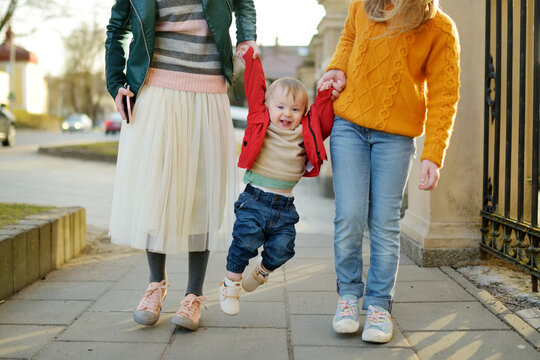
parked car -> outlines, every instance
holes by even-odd
[[[92,130],[93,124],[92,120],[88,115],[76,113],[69,116],[63,121],[62,125],[62,129],[64,132],[69,131],[88,131]]]
[[[121,115],[117,112],[112,112],[114,113],[111,113],[105,118],[104,125],[105,134],[110,134],[108,133],[114,134],[120,131],[122,123],[122,119]]]
[[[6,108],[3,103],[0,107],[0,140],[3,146],[14,146],[15,144],[17,131],[16,130],[16,120],[14,115]]]
[[[230,110],[233,123],[233,126],[237,128],[245,129],[247,125],[248,108],[244,107],[232,106],[230,106]]]

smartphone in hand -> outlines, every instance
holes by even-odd
[[[124,108],[126,115],[126,123],[128,123],[128,125],[131,121],[131,99],[128,95],[124,96]],[[125,88],[128,90],[130,90],[130,86],[128,84]]]

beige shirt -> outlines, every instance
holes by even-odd
[[[267,129],[266,136],[260,151],[252,167],[252,171],[263,176],[282,181],[299,181],[302,177],[305,171],[306,154],[303,146],[302,125],[293,130],[288,130],[280,129],[271,122]]]

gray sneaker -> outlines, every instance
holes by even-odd
[[[357,332],[360,326],[358,315],[359,308],[358,305],[358,298],[354,295],[344,295],[339,299],[337,309],[335,315],[333,319],[333,329],[338,333],[353,333]]]
[[[369,305],[366,315],[366,319],[362,335],[362,340],[367,342],[380,343],[387,343],[392,339],[393,333],[393,324],[391,318],[390,313],[384,309],[378,306]]]

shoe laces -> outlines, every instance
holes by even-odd
[[[367,322],[368,322],[370,326],[381,328],[384,324],[389,316],[389,314],[386,310],[380,311],[378,310],[374,307],[370,306],[367,315]]]
[[[342,317],[347,317],[351,316],[356,319],[358,319],[358,317],[357,313],[354,308],[356,307],[356,301],[352,300],[339,300],[339,305],[340,309],[339,316]]]
[[[143,292],[143,297],[138,305],[137,310],[150,311],[157,315],[163,305],[164,297],[166,290],[169,286],[169,281],[164,280],[160,282],[154,282],[150,283],[149,287]]]
[[[202,302],[207,299],[203,296],[198,296],[190,294],[185,297],[181,303],[181,306],[177,313],[186,316],[191,319],[195,319],[200,311],[201,305],[207,308]]]

